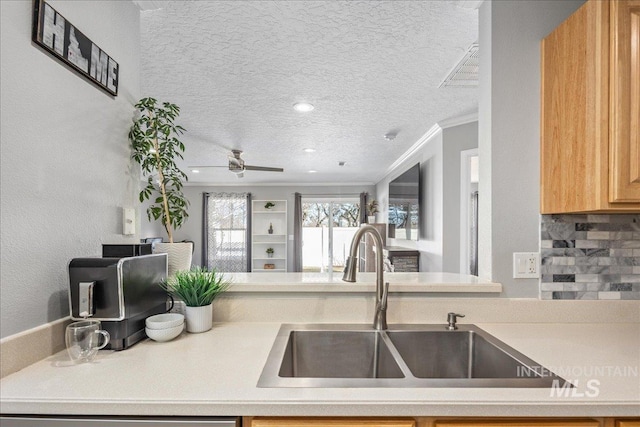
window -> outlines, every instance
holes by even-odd
[[[206,240],[204,251],[203,261],[209,269],[215,269],[222,272],[248,272],[248,264],[250,257],[248,248],[249,230],[249,193],[205,193],[205,216],[204,223]]]

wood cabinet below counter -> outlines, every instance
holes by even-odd
[[[464,418],[420,417],[398,418],[374,417],[359,418],[342,417],[244,417],[242,426],[249,427],[640,427],[640,418],[488,418],[474,417]]]
[[[541,213],[616,212],[640,212],[640,0],[621,0],[611,1],[589,0],[542,41],[541,134]]]
[[[250,420],[250,423],[246,423],[246,418],[243,424],[246,427],[416,427],[416,423],[414,419],[374,418],[313,418],[309,417],[291,418],[280,418],[258,417]]]

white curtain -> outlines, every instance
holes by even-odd
[[[223,272],[248,272],[249,252],[249,193],[205,193],[205,203],[206,264],[208,268]]]

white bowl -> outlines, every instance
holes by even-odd
[[[162,329],[153,329],[145,328],[145,331],[148,337],[153,340],[158,342],[162,342],[169,341],[175,338],[182,333],[184,327],[184,323],[170,328]]]
[[[164,329],[171,328],[184,324],[184,315],[179,313],[163,313],[146,318],[145,324],[148,329],[160,330]]]

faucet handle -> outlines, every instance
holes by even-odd
[[[445,328],[448,330],[457,330],[458,328],[456,324],[458,316],[459,317],[463,318],[466,316],[462,314],[458,314],[451,312],[448,315],[447,322],[448,320],[448,326]]]

